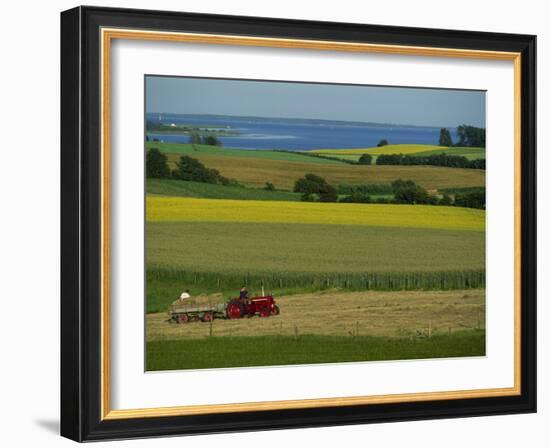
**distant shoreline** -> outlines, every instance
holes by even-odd
[[[268,121],[270,120],[300,122],[309,122],[351,124],[365,126],[363,125],[386,127],[405,127],[418,128],[439,129],[443,127],[450,129],[456,129],[456,125],[452,126],[448,125],[434,125],[430,126],[426,125],[411,124],[374,122],[350,120],[335,120],[311,118],[264,116],[260,116],[212,114],[186,114],[162,112],[147,112],[145,116],[150,117],[160,116],[165,117],[190,118],[219,118],[238,119],[255,120]]]

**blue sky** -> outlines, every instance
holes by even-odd
[[[453,127],[464,123],[485,128],[485,91],[476,91],[412,88],[300,83],[172,77],[146,76],[146,112],[151,113],[203,114],[339,120],[442,127]]]

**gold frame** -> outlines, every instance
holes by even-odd
[[[112,420],[151,417],[162,417],[250,411],[298,409],[325,407],[475,398],[514,396],[521,394],[521,213],[521,53],[508,52],[360,43],[222,35],[147,31],[131,29],[101,28],[101,35],[101,192],[101,280],[102,284],[101,293],[101,420]],[[515,256],[514,321],[514,387],[504,388],[346,397],[204,405],[115,410],[110,408],[110,268],[110,51],[112,39],[122,39],[160,41],[265,47],[305,49],[332,51],[359,52],[422,56],[450,57],[514,61],[514,157],[515,161],[514,184],[514,252]]]

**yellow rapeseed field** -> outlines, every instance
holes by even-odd
[[[453,207],[413,205],[318,203],[241,200],[228,200],[176,197],[148,196],[146,200],[146,220],[152,222],[217,222],[323,224],[426,228],[481,231],[485,231],[485,212],[481,210]]]
[[[395,145],[388,145],[380,147],[361,148],[349,149],[333,149],[315,150],[310,152],[321,154],[330,155],[360,155],[366,153],[373,155],[388,154],[411,154],[424,152],[441,149],[445,147],[433,145],[411,144],[397,144]]]

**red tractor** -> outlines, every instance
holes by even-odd
[[[234,298],[229,301],[226,308],[226,315],[228,319],[236,319],[244,317],[251,317],[257,315],[261,317],[267,317],[280,314],[280,310],[271,294],[266,296],[259,296],[248,298]]]

